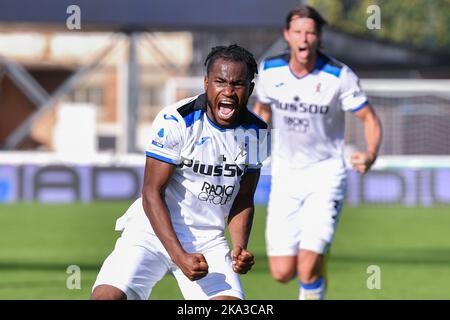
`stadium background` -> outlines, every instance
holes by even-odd
[[[106,1],[23,1],[0,2],[0,205],[0,299],[87,299],[101,263],[111,250],[118,235],[113,229],[115,221],[140,192],[146,135],[156,113],[164,106],[181,98],[200,93],[202,89],[203,61],[212,46],[237,42],[252,51],[258,60],[286,48],[280,36],[285,13],[300,1],[227,1],[227,6],[218,1],[125,1],[112,4]],[[406,7],[399,1],[318,1],[307,1],[319,9],[332,25],[325,30],[323,43],[326,51],[350,65],[362,79],[361,83],[380,116],[384,127],[384,141],[374,171],[362,177],[349,170],[349,186],[344,210],[329,260],[329,299],[449,299],[450,227],[450,141],[450,39],[444,36],[450,29],[450,1],[414,1]],[[270,188],[270,163],[266,164],[256,195],[257,208],[250,246],[256,257],[254,270],[242,278],[248,299],[294,299],[298,290],[295,282],[285,285],[277,284],[269,275],[264,245],[265,206]],[[364,147],[362,127],[349,115],[347,119],[346,152]],[[167,276],[155,289],[151,299],[181,299],[174,280]],[[368,29],[366,22],[374,11],[367,11],[370,5],[379,5],[381,16],[380,29]],[[373,287],[373,266],[380,267],[380,288]],[[81,30],[75,28],[77,9],[69,6],[78,5]],[[80,269],[80,287],[72,272]]]

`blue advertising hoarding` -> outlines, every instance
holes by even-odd
[[[128,200],[132,201],[140,196],[143,180],[143,166],[101,166],[89,164],[71,165],[50,165],[28,164],[12,165],[0,164],[0,203],[27,202],[59,203]],[[362,204],[396,204],[408,206],[430,206],[444,204],[450,204],[450,189],[447,182],[450,181],[450,169],[400,169],[396,170],[374,170],[365,175],[360,175],[352,171],[348,171],[348,183],[346,201],[348,205],[355,206]],[[270,189],[270,175],[262,175],[254,198],[257,205],[267,205]]]

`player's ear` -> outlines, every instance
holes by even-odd
[[[286,42],[289,42],[289,36],[288,31],[287,29],[283,29],[283,35]]]
[[[207,91],[208,83],[208,75],[205,75],[204,80],[204,89],[205,93]]]

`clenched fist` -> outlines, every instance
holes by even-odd
[[[254,261],[254,257],[252,253],[240,247],[234,247],[231,252],[232,262],[233,271],[240,274],[244,274],[246,273],[251,269],[255,262]]]
[[[368,152],[355,152],[351,155],[350,162],[354,170],[358,172],[363,174],[367,172],[371,167],[375,161],[376,159],[376,155],[372,153]]]
[[[205,258],[202,254],[198,253],[186,253],[183,257],[178,260],[176,264],[188,278],[189,280],[194,281],[198,280],[206,276],[208,272],[208,265]]]

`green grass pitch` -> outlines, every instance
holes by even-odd
[[[398,206],[365,206],[356,208],[345,207],[331,251],[328,268],[329,285],[327,299],[450,299],[450,277],[448,273],[450,262],[450,207],[422,208],[406,208]],[[0,235],[0,299],[89,299],[91,288],[102,262],[112,249],[119,233],[113,231],[115,220],[123,213],[130,203],[129,202],[59,205],[21,204],[0,205],[0,224],[2,228]],[[250,273],[241,277],[247,299],[296,299],[299,293],[296,280],[285,285],[276,283],[270,276],[265,253],[264,237],[265,207],[257,207],[249,249],[255,254],[256,264]],[[150,299],[182,299],[174,279],[168,275],[154,289]],[[81,270],[81,289],[67,289],[66,282],[70,274],[66,273],[68,265],[78,265]],[[381,273],[381,289],[368,289],[367,281],[371,274],[366,271],[370,265],[379,266]]]

